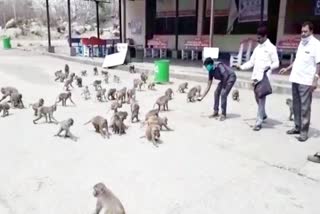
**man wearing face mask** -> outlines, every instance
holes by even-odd
[[[292,65],[289,66],[280,70],[280,74],[283,74],[287,72],[292,69],[289,80],[292,82],[292,89],[293,107],[294,119],[295,127],[287,132],[287,134],[292,135],[299,134],[300,136],[296,138],[301,142],[305,142],[308,138],[308,134],[310,122],[311,113],[312,93],[316,89],[320,73],[320,43],[313,35],[313,24],[310,22],[306,22],[302,25],[301,34],[301,41],[298,47],[295,60]]]
[[[267,37],[267,28],[264,26],[262,26],[257,29],[257,39],[258,45],[254,50],[252,55],[249,61],[238,67],[241,70],[245,70],[249,69],[253,67],[253,72],[251,78],[253,82],[254,87],[258,82],[262,80],[265,72],[269,78],[273,70],[279,67],[279,61],[276,47],[273,45]],[[267,119],[267,115],[265,110],[266,96],[259,98],[256,93],[255,98],[258,105],[258,110],[257,117],[255,125],[253,129],[255,131],[261,131],[263,121]]]
[[[216,61],[216,62],[211,58],[210,57],[205,59],[203,64],[208,73],[208,82],[207,87],[202,97],[198,99],[198,101],[202,101],[206,95],[207,95],[210,90],[213,80],[213,78],[219,80],[221,80],[220,81],[215,91],[214,96],[214,113],[208,118],[215,118],[219,117],[219,107],[220,97],[221,99],[221,112],[220,121],[224,121],[226,119],[227,113],[226,115],[227,109],[227,97],[235,83],[237,78],[235,72],[228,66],[221,62]]]

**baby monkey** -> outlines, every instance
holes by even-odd
[[[240,101],[239,94],[239,90],[235,89],[236,90],[233,90],[232,94],[232,98],[234,101],[238,101],[239,102]]]
[[[286,98],[286,105],[288,105],[290,114],[289,115],[289,120],[292,121],[293,121],[293,104],[292,99],[288,98],[287,100]]]
[[[76,141],[79,139],[73,135],[70,131],[70,127],[73,126],[74,122],[75,121],[71,118],[70,118],[66,120],[65,120],[60,123],[60,128],[56,135],[53,136],[55,136],[67,138],[69,138],[74,141]],[[62,131],[63,132],[65,132],[63,136],[61,136]]]
[[[2,103],[0,103],[0,114],[2,110],[3,112],[2,117],[10,116],[9,115],[9,113],[10,105],[6,102]]]
[[[90,98],[90,94],[91,96],[89,89],[88,85],[87,87],[86,85],[84,89],[81,94],[82,95],[83,95],[85,100],[91,99]]]
[[[39,101],[33,104],[31,104],[32,108],[34,111],[34,116],[38,116],[38,114],[39,108],[43,106],[44,104],[44,99],[42,98],[40,98]]]

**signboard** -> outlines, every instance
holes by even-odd
[[[278,41],[277,46],[278,49],[282,49],[286,50],[291,49],[297,49],[301,40],[301,36],[299,35],[288,35],[284,36]]]
[[[156,17],[158,18],[162,18],[175,17],[176,13],[176,1],[174,0],[156,0]],[[190,16],[195,16],[196,14],[196,0],[179,0],[179,17]]]
[[[261,14],[261,0],[239,0],[239,19],[238,19],[240,23],[247,22],[256,22],[260,21]],[[264,0],[264,13],[263,20],[266,21],[267,21],[268,17],[268,0]]]
[[[314,14],[317,16],[320,16],[320,0],[314,0],[315,4]]]

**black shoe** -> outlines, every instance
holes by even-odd
[[[295,128],[292,129],[287,131],[286,133],[289,135],[301,134],[300,133],[300,131]]]
[[[226,119],[226,115],[222,114],[219,119],[220,121],[224,121]]]
[[[308,140],[308,137],[306,136],[300,136],[295,138],[300,142],[304,142]]]
[[[265,116],[264,115],[263,120],[265,120],[269,117]]]
[[[253,131],[260,131],[262,128],[262,126],[260,125],[256,125],[253,129]]]
[[[216,118],[220,115],[219,114],[218,112],[214,112],[213,114],[208,117],[211,118]]]

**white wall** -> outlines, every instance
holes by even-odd
[[[145,0],[139,0],[131,1],[125,0],[126,2],[126,9],[127,7],[126,16],[126,24],[125,22],[126,30],[126,37],[128,38],[132,38],[134,41],[136,45],[144,45],[145,41],[145,37],[146,33],[145,28],[145,16],[146,18],[145,9]],[[142,30],[141,34],[137,35],[138,34],[132,34],[130,29],[129,29],[128,25],[132,20],[136,20],[141,22],[142,26]]]

